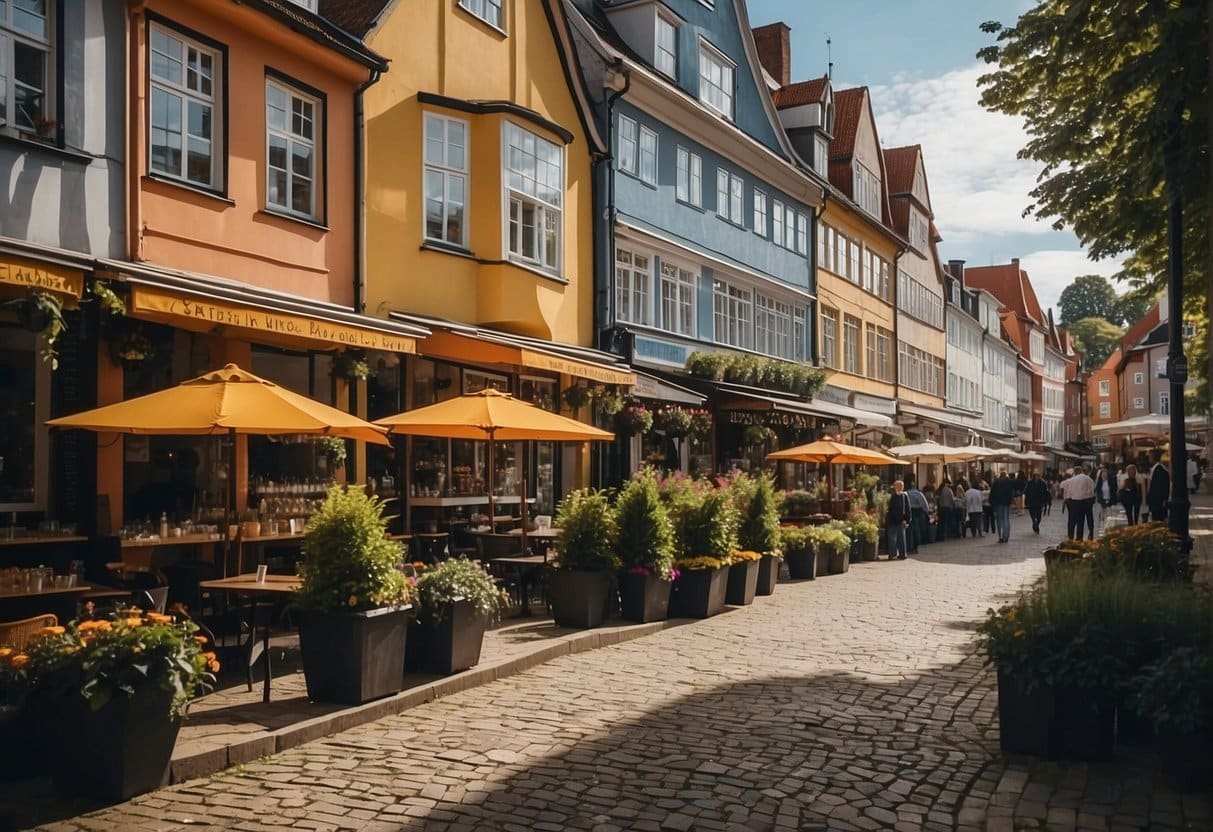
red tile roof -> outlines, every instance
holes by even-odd
[[[824,95],[828,79],[823,75],[821,78],[798,82],[782,87],[774,92],[772,97],[777,109],[783,109],[815,103],[820,103]]]
[[[914,178],[921,149],[920,145],[909,146],[887,149],[883,152],[887,175],[888,191],[892,195],[912,193]]]
[[[965,281],[967,286],[989,290],[1008,309],[1042,327],[1047,326],[1047,321],[1042,311],[1028,275],[1015,261],[1009,264],[980,267],[966,267],[965,272]]]
[[[1140,320],[1129,329],[1119,342],[1123,351],[1127,352],[1141,343],[1152,330],[1160,324],[1160,305],[1156,302]]]
[[[830,161],[849,159],[853,153],[858,124],[868,92],[866,86],[843,90],[836,90],[834,95],[835,119],[833,139],[830,144]]]
[[[319,14],[345,31],[360,38],[368,32],[390,0],[319,0]]]

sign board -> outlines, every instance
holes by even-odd
[[[633,360],[638,363],[644,363],[659,366],[676,368],[680,370],[684,369],[691,350],[688,346],[646,336],[635,335],[633,349]]]
[[[16,259],[0,259],[0,282],[30,289],[42,290],[79,297],[83,294],[83,272],[53,264]]]
[[[889,416],[895,416],[897,406],[895,400],[859,393],[852,393],[850,405],[858,409]]]
[[[1167,363],[1167,377],[1172,383],[1179,384],[1184,384],[1188,381],[1189,373],[1188,361],[1185,355],[1181,355],[1173,358],[1168,358]]]

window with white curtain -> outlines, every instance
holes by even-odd
[[[682,147],[678,147],[676,155],[676,199],[698,207],[702,207],[702,161],[700,156],[689,151]]]
[[[663,14],[657,13],[656,18],[655,41],[655,67],[661,72],[671,78],[676,78],[677,60],[677,29],[674,23]]]
[[[638,173],[641,180],[654,186],[657,181],[657,174],[658,142],[656,132],[642,125],[639,130],[639,158]]]
[[[617,163],[618,170],[634,175],[637,173],[638,126],[635,120],[622,114],[618,116]]]
[[[753,213],[753,228],[754,232],[762,236],[767,236],[767,197],[765,192],[755,188],[753,198],[754,202]]]

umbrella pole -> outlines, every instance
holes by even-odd
[[[527,452],[530,442],[523,442],[521,466],[520,487],[520,509],[521,531],[521,546],[524,554],[528,552],[527,535],[527,477],[529,468],[527,464]]]
[[[238,545],[230,533],[234,520],[236,501],[236,429],[229,429],[228,478],[228,486],[226,490],[225,531],[224,561],[222,571],[223,577],[227,576],[228,561],[231,553],[237,550]],[[238,572],[241,564],[237,563]]]
[[[488,501],[489,529],[491,534],[496,532],[495,519],[495,504],[493,491],[494,479],[494,437],[495,429],[487,429],[488,434],[486,460],[487,467],[485,478]]]

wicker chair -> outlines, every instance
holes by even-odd
[[[18,650],[24,650],[40,632],[42,628],[59,624],[55,614],[43,614],[26,619],[10,622],[0,623],[0,646],[8,646]]]

